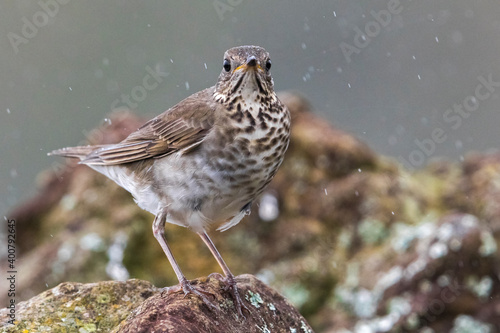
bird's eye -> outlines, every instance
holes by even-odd
[[[266,71],[269,71],[271,67],[271,61],[269,60],[267,60],[265,67],[266,65]]]
[[[226,72],[229,72],[231,69],[231,65],[229,60],[225,59],[223,63],[223,67]]]

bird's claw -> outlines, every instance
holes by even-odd
[[[208,276],[217,280],[218,280],[224,284],[223,290],[231,293],[234,303],[239,315],[244,319],[246,318],[243,313],[243,309],[250,312],[243,302],[240,296],[235,278],[232,275],[224,276],[218,273],[213,273]]]
[[[193,294],[199,297],[207,306],[213,310],[220,310],[217,306],[212,303],[207,296],[215,296],[211,293],[206,291],[200,288],[198,288],[190,284],[188,280],[185,281],[181,281],[179,285],[164,288],[162,291],[162,296],[174,293],[181,291],[183,292],[185,298],[189,294]]]

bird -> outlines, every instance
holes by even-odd
[[[55,150],[47,154],[80,159],[79,164],[84,164],[106,176],[131,193],[138,206],[154,215],[153,234],[167,257],[179,281],[177,288],[169,288],[168,293],[183,291],[185,295],[194,294],[210,307],[215,307],[209,300],[205,291],[191,284],[184,275],[167,243],[164,226],[169,223],[186,227],[198,234],[209,249],[225,275],[215,273],[210,275],[222,281],[230,292],[239,315],[243,316],[242,309],[246,308],[238,291],[236,280],[207,233],[213,229],[224,231],[238,224],[245,216],[250,214],[252,204],[271,181],[282,163],[289,143],[291,121],[288,109],[275,94],[269,53],[261,46],[245,45],[228,49],[224,54],[221,72],[215,85],[193,94],[147,122],[119,143],[71,147]]]

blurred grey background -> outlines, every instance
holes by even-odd
[[[276,90],[298,90],[309,98],[317,112],[339,127],[355,134],[380,153],[392,156],[413,169],[421,167],[433,159],[441,156],[458,161],[469,151],[490,151],[499,147],[500,37],[500,5],[499,1],[431,0],[314,1],[278,0],[140,1],[110,0],[106,1],[46,0],[36,1],[18,0],[0,2],[0,134],[2,139],[0,163],[0,212],[3,216],[17,203],[35,193],[37,173],[52,166],[55,160],[45,154],[52,149],[79,144],[90,130],[106,121],[113,107],[132,106],[137,114],[151,118],[192,93],[214,84],[221,68],[223,52],[230,47],[243,44],[256,44],[264,47],[271,53]]]

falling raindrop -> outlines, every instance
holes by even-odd
[[[439,42],[439,40],[437,36],[436,35],[435,39],[438,44]]]
[[[69,87],[69,90],[72,91],[72,89],[73,88]]]
[[[207,69],[207,64],[205,62],[204,65],[205,69]]]
[[[190,87],[189,82],[186,81],[185,84],[186,90],[189,90]]]
[[[7,113],[7,114],[11,114],[11,110],[8,108],[6,109]]]

